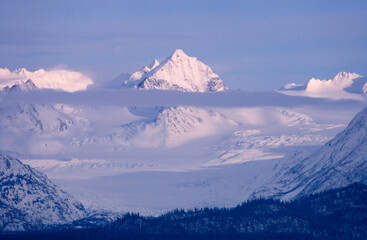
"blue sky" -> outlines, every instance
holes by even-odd
[[[367,1],[311,1],[223,1],[107,1],[39,1],[0,1],[0,67],[7,67],[11,69],[22,67],[32,70],[43,68],[67,68],[85,72],[97,81],[111,80],[122,72],[131,72],[149,63],[154,59],[168,56],[177,48],[183,49],[188,55],[196,57],[213,68],[230,88],[248,90],[271,90],[290,82],[302,83],[312,77],[323,78],[331,78],[341,71],[355,72],[367,76]]]

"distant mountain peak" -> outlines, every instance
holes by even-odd
[[[170,59],[175,59],[184,58],[188,58],[189,56],[185,54],[183,50],[179,49],[176,49],[172,55],[171,54]]]
[[[217,74],[214,73],[211,68],[201,62],[195,57],[191,57],[185,54],[183,50],[177,49],[168,57],[164,61],[160,63],[155,59],[153,63],[132,74],[128,79],[123,81],[123,87],[128,87],[144,89],[176,90],[188,92],[210,92],[227,90],[227,88]]]
[[[302,96],[322,98],[328,98],[336,100],[341,99],[347,99],[364,100],[364,94],[367,93],[367,78],[355,73],[339,72],[334,78],[326,80],[312,78],[305,84],[294,84],[296,83],[287,84],[276,91],[284,94],[296,96]]]
[[[343,72],[339,72],[334,78],[334,80],[339,80],[337,79],[344,80],[350,79],[352,80],[356,78],[362,77],[361,75],[354,73]]]
[[[8,86],[3,89],[4,91],[9,92],[23,91],[24,92],[37,90],[39,89],[34,83],[31,79],[28,79],[28,80],[24,82],[20,82],[15,84],[11,87],[8,87]]]

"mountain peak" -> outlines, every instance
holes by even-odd
[[[157,59],[153,59],[155,60],[148,66],[150,69],[151,70],[158,66],[160,64],[158,60]]]
[[[363,77],[355,73],[341,72],[340,72],[330,81],[334,81],[336,82],[348,84],[354,80],[354,79]]]
[[[132,74],[130,78],[123,83],[123,87],[131,87],[145,89],[176,90],[188,92],[207,92],[228,90],[227,88],[217,74],[214,73],[210,67],[201,62],[195,57],[191,57],[185,54],[183,50],[177,48],[174,53],[167,58],[161,63],[156,60],[150,65],[141,69],[141,70]]]
[[[334,80],[339,79],[353,79],[361,77],[363,77],[358,74],[354,73],[343,72],[339,72],[334,78]]]
[[[186,58],[184,57],[188,58],[189,56],[185,54],[183,50],[179,49],[176,49],[173,54],[172,54],[170,58],[173,59]]]
[[[37,90],[39,89],[34,83],[31,79],[28,79],[27,81],[14,84],[12,87],[8,87],[8,86],[3,89],[4,91],[9,92],[14,92],[21,91],[25,92]]]

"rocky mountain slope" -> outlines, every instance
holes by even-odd
[[[43,174],[22,163],[18,160],[7,155],[0,153],[0,231],[17,231],[32,230],[42,228],[48,225],[67,223],[85,217],[86,215],[84,208],[81,204],[70,195],[66,193],[53,183]]]
[[[341,132],[333,139],[328,142],[319,150],[304,158],[300,158],[296,155],[289,157],[286,161],[280,162],[273,178],[270,182],[256,192],[253,196],[266,196],[279,197],[283,199],[298,197],[328,189],[345,186],[354,182],[367,183],[367,108],[356,115],[345,129]]]

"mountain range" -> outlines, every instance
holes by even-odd
[[[320,109],[321,113],[315,113],[314,106],[292,108],[281,106],[259,106],[251,108],[227,108],[195,106],[144,106],[122,107],[82,105],[76,102],[70,105],[45,103],[39,104],[13,102],[0,108],[0,150],[12,153],[31,165],[55,178],[61,184],[71,180],[72,186],[63,185],[86,204],[96,200],[88,195],[83,196],[84,186],[94,181],[102,184],[111,182],[111,175],[118,176],[128,171],[140,171],[139,181],[144,181],[146,175],[153,171],[189,172],[195,170],[200,174],[203,169],[238,163],[238,169],[246,169],[245,162],[254,162],[255,166],[244,182],[231,182],[223,188],[222,179],[235,179],[230,171],[221,179],[212,172],[195,181],[186,177],[173,183],[173,190],[165,186],[165,178],[157,179],[159,191],[183,190],[203,194],[209,193],[219,198],[209,201],[205,195],[203,203],[218,205],[225,204],[219,199],[226,199],[221,194],[232,189],[247,191],[242,200],[259,197],[287,199],[300,198],[336,187],[343,187],[355,182],[366,183],[367,127],[367,108],[357,114],[345,129],[332,139],[333,134],[342,128],[343,124],[326,115],[334,110]],[[86,213],[82,205],[70,195],[64,192],[40,172],[5,154],[0,154],[1,216],[5,216],[0,225],[3,231],[33,230],[38,226],[67,223],[85,217]],[[132,74],[121,74],[110,84],[118,89],[138,89],[142,92],[152,90],[169,90],[173,92],[211,93],[229,90],[224,83],[212,69],[193,57],[189,57],[180,49],[161,62],[156,60]],[[304,85],[290,84],[277,91],[283,94],[332,99],[337,107],[340,99],[353,99],[352,104],[363,104],[367,79],[357,74],[341,72],[331,80],[312,79]],[[4,87],[1,97],[5,98],[15,94],[37,93],[45,88],[72,92],[86,88],[90,82],[85,79],[74,88],[69,80],[48,84],[49,76],[47,72],[30,73],[24,69],[11,73],[18,76],[16,81],[5,81],[11,84]],[[134,194],[117,192],[117,197],[113,196],[114,192],[122,189],[123,182],[117,182],[107,187],[101,185],[103,190],[110,190],[111,195],[101,194],[105,199],[103,207],[108,207],[108,201],[115,197],[120,203],[127,203],[130,196],[134,202]],[[270,165],[277,160],[277,165],[270,171],[262,171],[260,160],[269,160]],[[136,189],[143,200],[152,189]],[[157,202],[152,201],[151,205],[137,207],[154,209]],[[181,196],[177,193],[178,198],[184,202],[191,196]],[[314,145],[311,152],[305,150],[308,145]],[[93,186],[92,195],[100,190]],[[333,116],[341,115],[339,108]],[[161,201],[166,206],[174,203]],[[133,186],[129,186],[128,190],[135,191]]]

